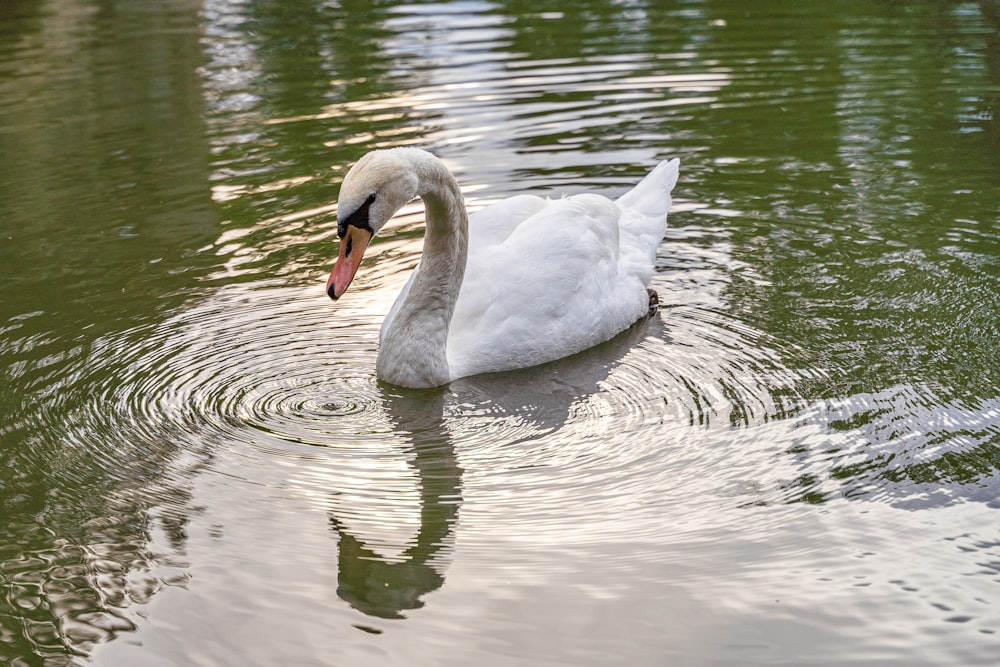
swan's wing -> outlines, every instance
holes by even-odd
[[[479,248],[496,246],[504,242],[517,226],[547,206],[547,200],[537,196],[527,195],[517,195],[494,203],[469,215],[470,254],[476,253]]]
[[[449,333],[448,357],[453,377],[538,364],[572,354],[607,340],[640,317],[649,306],[642,278],[622,273],[619,228],[622,210],[615,202],[601,196],[589,194],[544,201],[538,211],[512,228],[501,243],[470,246],[469,261]]]
[[[469,253],[471,258],[484,248],[494,247],[504,242],[517,226],[546,206],[547,200],[537,196],[525,195],[518,195],[495,202],[469,215]],[[406,299],[412,285],[420,269],[419,262],[384,319],[379,338],[388,330],[397,313],[400,306]]]

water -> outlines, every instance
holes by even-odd
[[[0,10],[0,661],[12,665],[603,665],[608,664],[993,665],[1000,654],[1000,230],[1000,38],[990,2],[832,3],[643,2],[521,3],[92,2],[6,4]],[[623,192],[660,158],[681,157],[682,173],[654,281],[664,308],[606,345],[537,369],[461,380],[433,391],[402,391],[374,380],[377,328],[419,255],[422,211],[412,206],[376,240],[349,294],[333,305],[322,290],[336,250],[335,195],[348,165],[372,148],[400,145],[433,149],[455,170],[471,209],[516,193]]]

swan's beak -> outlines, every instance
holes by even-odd
[[[372,237],[372,233],[367,230],[348,224],[346,228],[347,232],[340,242],[339,255],[327,283],[327,294],[336,301],[347,289],[359,267],[366,249]]]

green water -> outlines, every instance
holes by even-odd
[[[41,0],[0,5],[0,665],[206,665],[663,665],[993,665],[1000,652],[1000,193],[1000,11],[995,2],[579,2],[285,2]],[[333,305],[322,290],[336,251],[336,195],[346,169],[369,149],[401,145],[431,149],[454,170],[472,208],[518,193],[623,192],[659,160],[678,156],[683,166],[653,282],[664,309],[605,346],[541,369],[463,381],[433,392],[400,392],[373,378],[378,326],[420,254],[421,211],[412,208],[379,238],[348,296]]]

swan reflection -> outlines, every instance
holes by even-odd
[[[353,608],[369,616],[390,619],[406,618],[405,612],[423,607],[426,595],[442,587],[453,544],[462,497],[462,468],[456,460],[455,439],[468,448],[483,445],[473,440],[476,433],[490,432],[493,436],[522,439],[526,431],[498,432],[475,427],[484,420],[491,421],[514,416],[524,425],[551,432],[559,429],[574,412],[574,405],[591,399],[626,354],[648,335],[663,335],[659,318],[646,318],[610,341],[569,358],[523,370],[466,378],[433,390],[411,390],[382,384],[379,390],[386,416],[395,436],[406,443],[407,464],[416,475],[418,487],[419,521],[415,534],[399,553],[389,558],[364,539],[346,509],[331,509],[330,525],[338,538],[338,595]]]
[[[403,612],[423,607],[423,596],[443,586],[443,558],[451,548],[451,535],[461,502],[461,469],[456,462],[455,451],[443,419],[445,390],[418,391],[384,386],[381,392],[387,414],[395,433],[407,442],[410,456],[408,463],[417,475],[419,483],[419,525],[416,537],[399,556],[389,560],[364,543],[333,513],[329,523],[338,536],[338,595],[354,608],[368,615],[384,618],[404,618]]]

